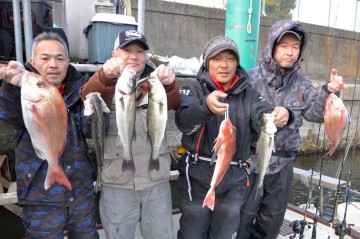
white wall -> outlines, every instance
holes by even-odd
[[[70,50],[70,58],[72,59],[76,58],[83,59],[88,59],[88,42],[85,35],[83,33],[84,28],[87,26],[95,14],[95,9],[94,0],[64,0],[65,8],[65,17],[64,26],[63,26],[68,38]]]

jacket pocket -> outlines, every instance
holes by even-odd
[[[284,107],[285,107],[293,113],[294,117],[294,123],[289,126],[291,128],[299,128],[302,124],[302,112],[305,108],[305,103],[299,100],[295,100],[297,101],[287,101],[284,103]]]
[[[122,172],[123,157],[118,157],[120,158],[105,159],[104,162],[104,167],[102,173],[101,178],[104,183],[112,184],[116,184],[120,185],[128,183],[133,176],[132,172],[128,171],[124,172]]]
[[[106,132],[107,135],[118,135],[118,130],[117,126],[116,113],[115,111],[111,111],[109,114],[109,122]]]
[[[170,164],[171,160],[169,154],[167,153],[165,154],[161,154],[159,158],[159,162],[160,168],[159,166],[159,171],[155,170],[153,170],[149,172],[149,176],[152,181],[158,181],[164,179],[169,178],[170,174]]]
[[[106,135],[104,139],[104,159],[108,159],[121,158],[123,157],[123,147],[120,138],[116,135]]]

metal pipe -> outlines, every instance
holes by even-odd
[[[354,31],[356,31],[356,27],[357,17],[358,6],[359,0],[357,0],[356,3],[355,16],[354,27]]]
[[[328,28],[330,26],[330,22],[331,10],[331,0],[330,0],[329,7],[328,20]],[[333,27],[335,27],[334,25]]]
[[[138,26],[137,30],[143,34],[146,35],[144,34],[145,26],[144,27],[145,20],[145,0],[138,0]]]
[[[28,61],[31,57],[31,51],[33,39],[32,26],[31,6],[31,4],[29,0],[24,0],[22,1],[23,7],[23,12],[24,26],[25,44],[26,60]]]
[[[15,44],[16,56],[16,60],[23,63],[23,55],[22,36],[21,26],[20,11],[20,5],[19,0],[12,0],[14,21],[14,26]]]

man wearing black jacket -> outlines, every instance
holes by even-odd
[[[182,213],[178,238],[235,238],[240,222],[240,213],[247,190],[247,178],[246,163],[251,154],[250,149],[251,137],[259,135],[261,124],[262,114],[272,112],[273,108],[254,90],[250,87],[250,83],[246,71],[239,65],[240,61],[238,48],[235,42],[224,36],[217,36],[209,41],[205,47],[203,64],[199,70],[196,81],[181,89],[181,102],[176,111],[176,125],[183,134],[182,139],[182,145],[187,151],[179,161],[179,170],[180,174],[178,184],[180,209]],[[220,183],[216,188],[215,205],[214,211],[202,206],[206,194],[209,189],[215,164],[209,166],[209,160],[213,154],[214,142],[219,132],[220,125],[228,106],[229,112],[229,117],[236,130],[236,143],[235,152],[230,166]],[[278,112],[276,120],[286,124],[289,118],[289,112],[282,106],[273,111]]]

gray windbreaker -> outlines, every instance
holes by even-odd
[[[275,135],[275,140],[276,150],[280,152],[285,150],[291,157],[282,157],[272,156],[269,169],[269,174],[278,172],[288,161],[294,159],[297,151],[302,142],[301,141],[299,129],[303,123],[302,116],[306,120],[313,122],[324,123],[324,111],[326,99],[330,93],[323,87],[320,93],[312,86],[311,80],[299,73],[301,59],[303,58],[308,37],[306,32],[302,25],[297,22],[290,20],[282,20],[277,22],[271,27],[267,42],[263,50],[263,54],[259,64],[256,68],[250,70],[248,73],[251,80],[251,86],[257,90],[273,107],[278,106],[282,106],[290,110],[293,114],[293,122],[282,128],[278,128],[278,132]],[[301,50],[298,61],[294,65],[286,74],[282,76],[278,65],[273,58],[273,54],[274,44],[281,33],[289,30],[293,30],[302,35]],[[272,86],[272,81],[276,79],[283,82],[281,86],[277,89]]]

